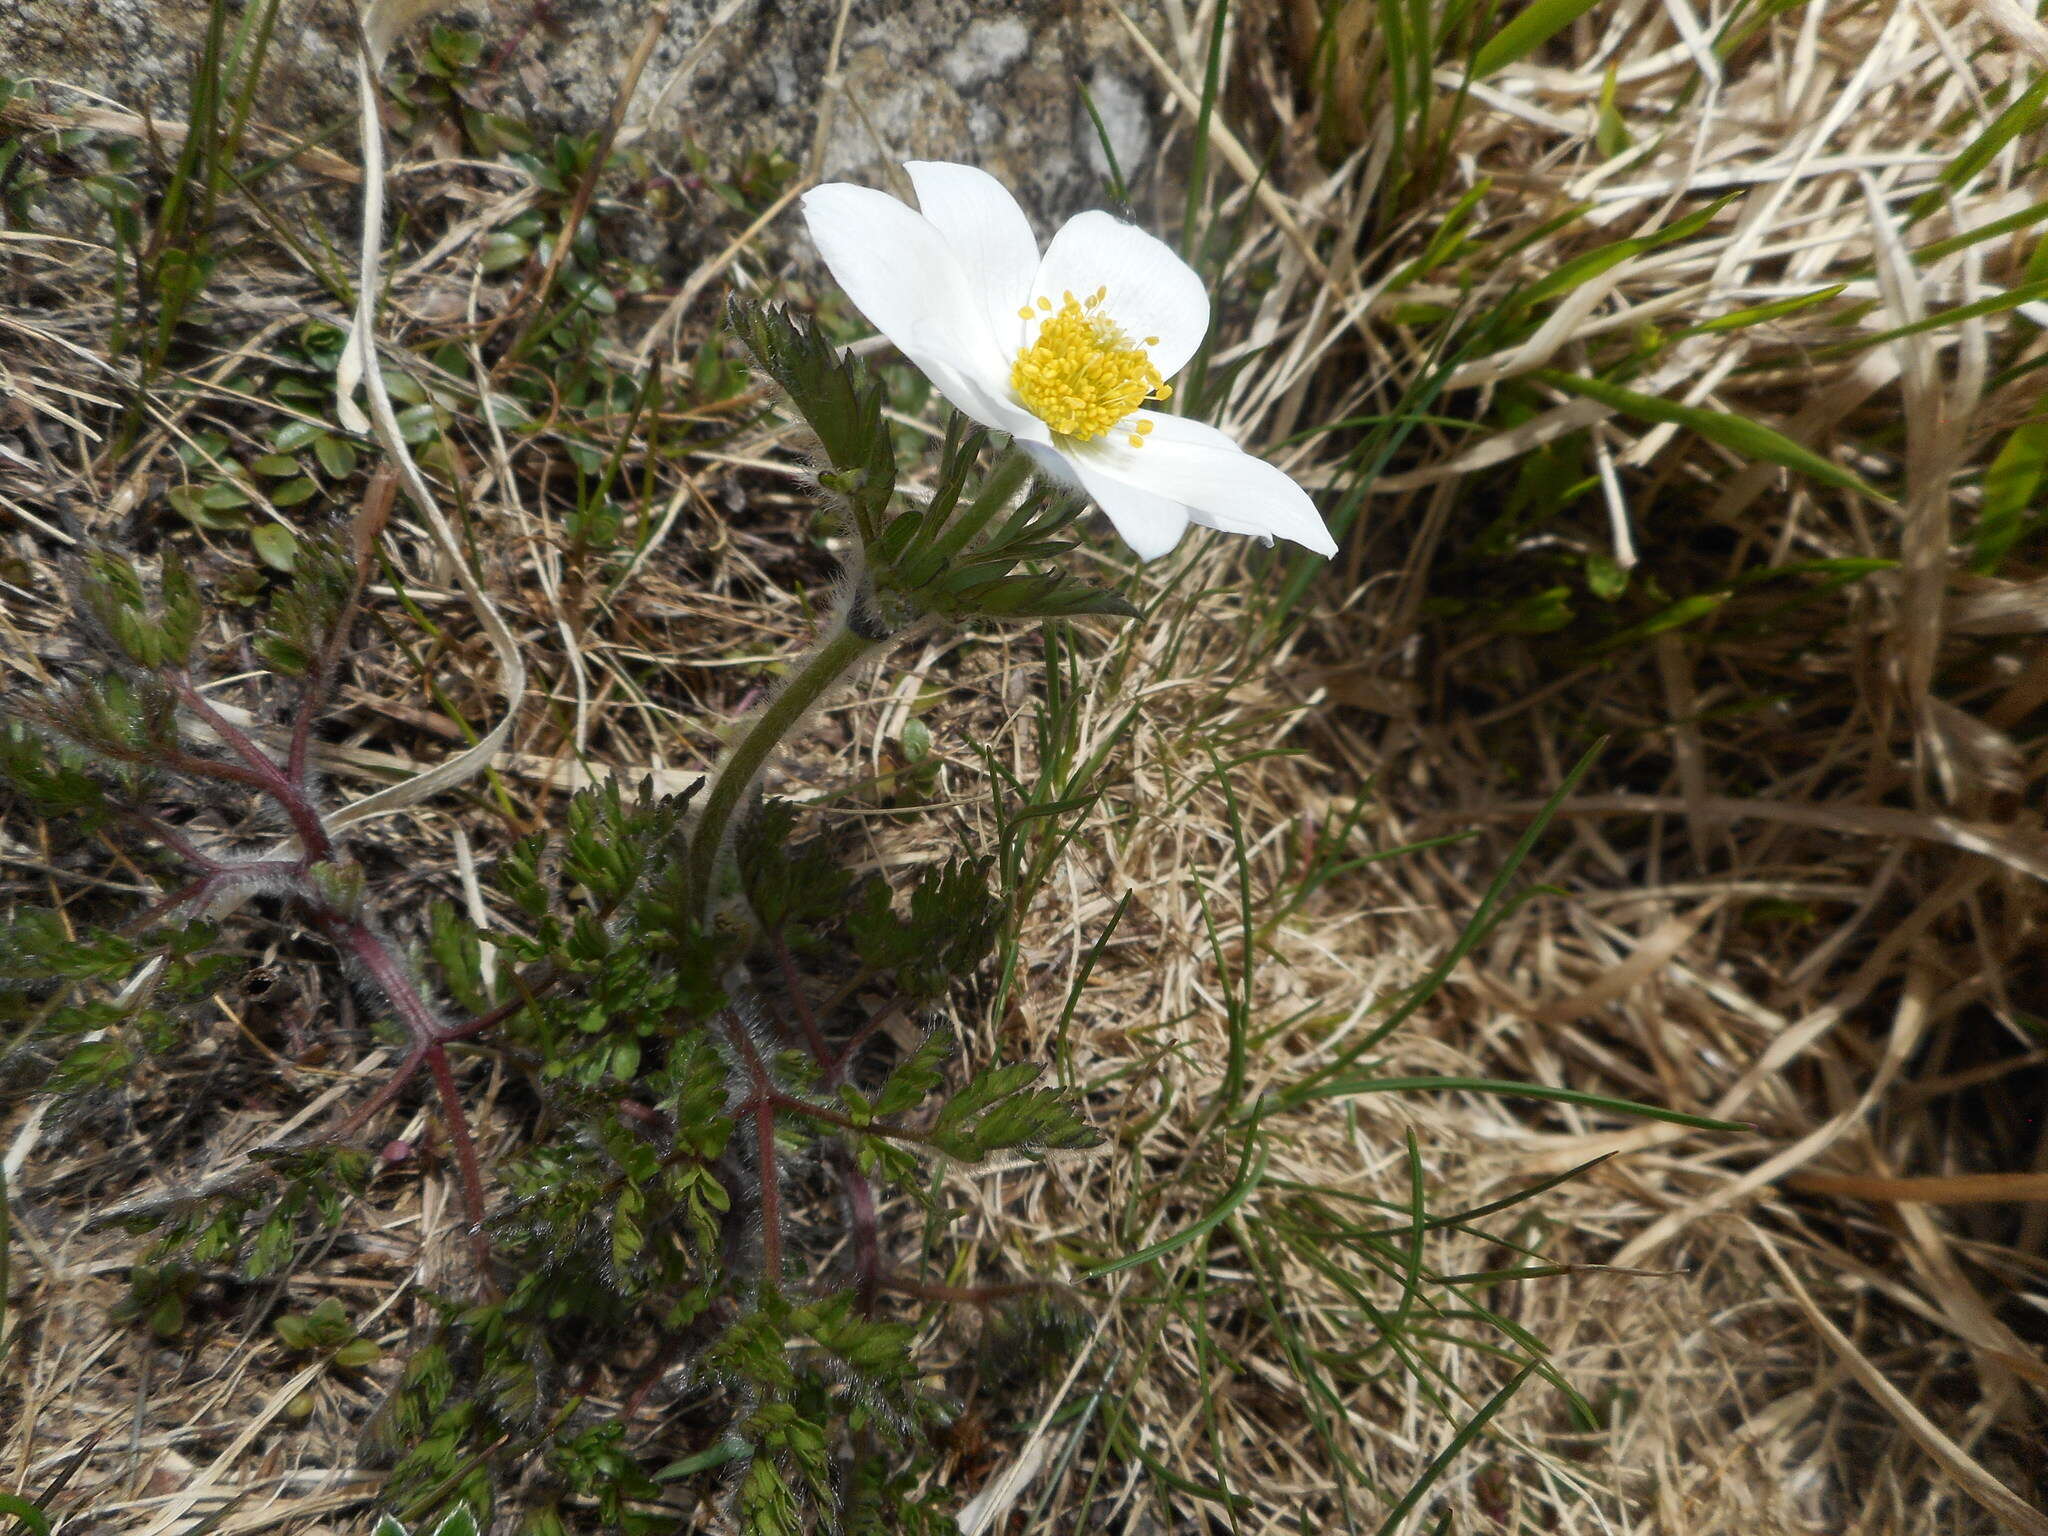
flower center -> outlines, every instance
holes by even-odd
[[[1102,310],[1107,288],[1099,288],[1083,301],[1068,291],[1056,312],[1051,300],[1043,297],[1019,310],[1019,318],[1040,321],[1037,338],[1017,355],[1011,371],[1011,384],[1021,402],[1056,434],[1086,441],[1108,434],[1149,399],[1166,400],[1171,394],[1145,348],[1158,344],[1155,336],[1136,343]],[[1140,446],[1152,423],[1138,422],[1127,439],[1132,447]]]

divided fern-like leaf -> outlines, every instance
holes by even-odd
[[[728,305],[727,321],[814,433],[832,466],[825,485],[846,500],[864,544],[872,544],[880,535],[897,476],[888,423],[882,414],[885,392],[860,359],[843,357],[812,321],[735,297]]]

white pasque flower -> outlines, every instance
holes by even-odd
[[[1232,533],[1285,538],[1328,557],[1337,549],[1311,498],[1283,472],[1244,452],[1228,436],[1200,422],[1143,407],[1172,393],[1167,381],[1191,359],[1210,325],[1209,299],[1200,278],[1160,240],[1103,212],[1083,212],[1062,226],[1042,255],[1022,210],[1001,183],[977,168],[945,162],[908,162],[919,211],[877,190],[841,183],[818,186],[801,199],[806,222],[832,274],[862,314],[965,415],[1010,435],[1056,478],[1086,490],[1141,558],[1158,558],[1174,548],[1190,522]]]

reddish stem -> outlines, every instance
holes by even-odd
[[[824,1080],[827,1087],[836,1087],[844,1078],[858,1049],[881,1028],[903,1013],[904,1005],[900,999],[878,1011],[847,1040],[838,1053],[828,1064]]]
[[[338,947],[357,958],[391,1003],[418,1049],[440,1045],[438,1024],[397,957],[374,931],[361,921],[325,910],[319,914]]]
[[[378,1113],[390,1104],[417,1073],[425,1062],[429,1046],[417,1045],[393,1074],[375,1093],[329,1133],[326,1139],[337,1142],[351,1139]]]
[[[123,933],[138,933],[184,907],[203,906],[218,890],[238,884],[304,874],[304,863],[294,860],[257,860],[239,863],[213,865],[198,878],[172,892],[123,925]]]
[[[436,1038],[445,1043],[463,1040],[485,1032],[509,1019],[555,984],[558,979],[554,974],[546,974],[530,985],[515,972],[513,976],[514,985],[523,988],[520,994],[461,1024],[441,1028]]]
[[[444,1048],[437,1043],[426,1050],[425,1055],[439,1093],[452,1144],[455,1149],[464,1192],[465,1213],[470,1224],[470,1243],[481,1276],[488,1285],[489,1245],[484,1229],[485,1213],[484,1191],[478,1158],[453,1073]]]
[[[199,850],[176,829],[144,811],[131,809],[123,813],[127,818],[137,823],[151,836],[193,867],[210,876],[228,867]]]
[[[786,992],[813,1057],[821,1068],[829,1068],[833,1061],[832,1054],[823,1037],[815,1015],[803,990],[795,962],[782,928],[777,926],[771,934],[774,951],[781,970]]]
[[[761,1207],[763,1226],[763,1284],[768,1290],[780,1290],[781,1250],[779,1171],[774,1144],[774,1107],[764,1103],[754,1111],[755,1129],[761,1184]]]
[[[272,759],[216,709],[181,671],[165,670],[162,678],[182,703],[200,717],[215,734],[246,764],[247,774],[227,774],[264,789],[286,814],[310,857],[323,861],[333,858],[333,843],[314,807]],[[217,772],[233,765],[206,765]]]
[[[848,1204],[854,1264],[858,1287],[858,1304],[863,1315],[871,1315],[875,1308],[881,1276],[878,1235],[878,1219],[872,1184],[856,1165],[851,1155],[843,1154],[837,1160]]]
[[[782,1242],[778,1159],[774,1144],[774,1116],[783,1099],[777,1092],[769,1073],[743,1022],[728,1011],[724,1016],[726,1033],[742,1060],[753,1090],[749,1098],[737,1108],[740,1114],[750,1114],[754,1120],[763,1231],[763,1286],[769,1289],[780,1289]]]
[[[382,938],[364,922],[321,908],[314,916],[336,946],[357,959],[390,1003],[414,1042],[413,1050],[396,1075],[347,1123],[358,1126],[391,1100],[424,1062],[434,1077],[461,1176],[471,1243],[481,1273],[487,1275],[489,1247],[484,1231],[486,1208],[480,1168],[468,1121],[434,1014],[420,995],[405,967]]]

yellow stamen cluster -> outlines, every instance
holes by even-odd
[[[1157,336],[1136,344],[1103,310],[1107,289],[1101,287],[1081,301],[1068,291],[1056,312],[1050,299],[1042,297],[1019,310],[1019,318],[1041,321],[1035,341],[1016,356],[1010,380],[1021,402],[1057,434],[1085,441],[1108,434],[1149,399],[1167,400],[1172,393],[1144,349],[1158,344]],[[1127,437],[1131,447],[1141,446],[1153,423],[1141,420]]]

